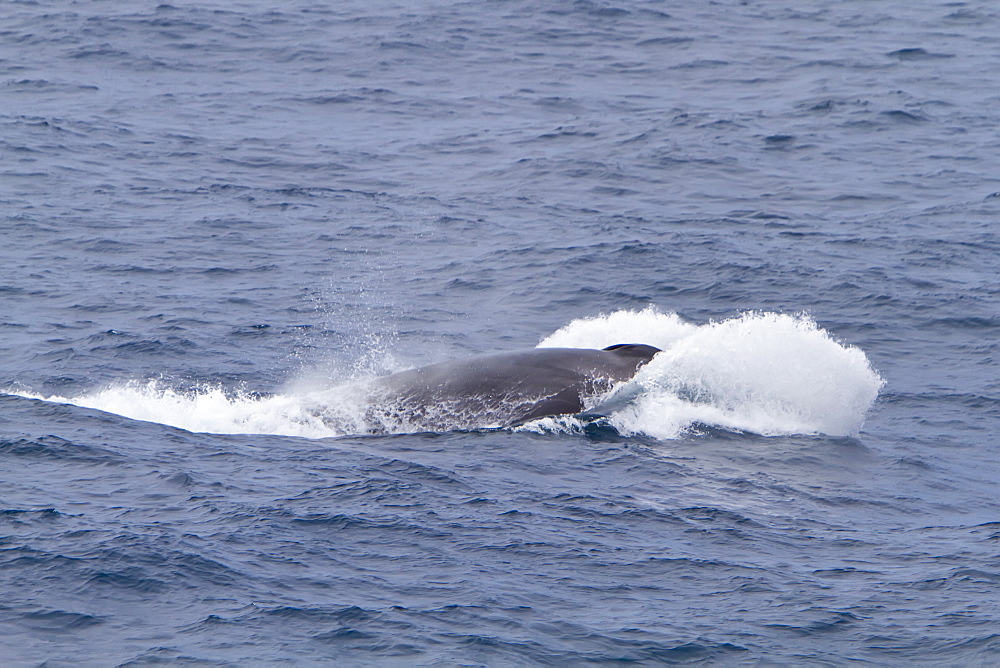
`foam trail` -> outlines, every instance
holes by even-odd
[[[153,380],[142,382],[129,382],[72,398],[53,396],[45,397],[24,391],[11,391],[10,393],[29,398],[75,405],[121,415],[133,419],[163,424],[195,432],[231,434],[269,434],[315,438],[339,436],[349,433],[333,426],[319,413],[312,410],[312,395],[276,395],[263,397],[246,393],[228,393],[219,387],[206,387],[190,391],[178,391]]]

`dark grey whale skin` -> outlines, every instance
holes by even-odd
[[[429,430],[467,429],[514,426],[545,416],[577,414],[583,410],[583,398],[604,393],[617,383],[628,380],[660,350],[655,347],[641,344],[619,344],[602,350],[567,348],[539,348],[484,355],[462,360],[442,362],[376,379],[369,388],[380,410]]]

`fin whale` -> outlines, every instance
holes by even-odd
[[[600,396],[616,384],[628,380],[660,350],[645,344],[617,344],[601,350],[568,348],[539,348],[483,355],[467,359],[434,364],[375,379],[369,386],[369,423],[381,423],[389,429],[402,425],[429,431],[442,431],[516,426],[545,416],[570,415],[583,412],[585,398]]]

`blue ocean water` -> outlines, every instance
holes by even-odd
[[[1000,13],[987,2],[493,2],[138,2],[14,0],[0,3],[0,658],[5,665],[286,664],[574,665],[579,663],[990,664],[1000,661],[1000,559],[998,326],[1000,322],[1000,94],[995,86]],[[372,430],[354,383],[428,362],[540,345],[598,347],[629,341],[663,347],[605,420],[549,419],[515,429]]]

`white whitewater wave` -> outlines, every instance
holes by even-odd
[[[652,307],[640,311],[622,310],[598,317],[577,319],[542,340],[537,347],[604,348],[614,344],[633,343],[651,345],[664,350],[699,330],[698,326],[684,322],[676,313],[664,313]]]
[[[677,438],[697,424],[767,435],[796,434],[857,435],[884,381],[875,372],[861,349],[837,343],[809,317],[770,313],[749,313],[727,320],[697,326],[681,321],[676,314],[665,314],[650,308],[643,311],[621,311],[605,316],[575,321],[544,340],[539,346],[564,345],[604,347],[617,337],[619,343],[650,343],[662,349],[619,394],[632,397],[624,405],[614,397],[605,404],[613,407],[607,421],[624,435],[641,434],[663,439]]]
[[[684,322],[679,316],[650,308],[640,311],[620,311],[604,316],[575,320],[543,340],[538,347],[602,348],[617,343],[647,343],[663,349],[628,383],[592,410],[624,435],[645,435],[660,439],[676,439],[699,424],[765,435],[796,434],[857,435],[883,383],[861,350],[838,343],[807,317],[758,312],[700,326]],[[120,384],[76,397],[42,396],[14,390],[11,394],[90,408],[197,432],[241,434],[267,434],[319,438],[378,432],[404,433],[419,430],[404,420],[388,420],[370,405],[363,381],[325,389],[300,390],[266,396],[211,387],[182,392],[156,380]],[[524,428],[537,431],[578,432],[584,424],[573,416],[541,419]]]
[[[283,395],[262,396],[243,392],[228,392],[220,387],[207,387],[186,391],[176,390],[155,380],[116,385],[77,397],[43,396],[21,391],[9,392],[24,397],[79,406],[121,415],[133,419],[163,424],[195,432],[230,434],[267,434],[320,438],[344,435],[346,432],[330,426],[320,412],[315,411],[316,401],[312,395]]]

